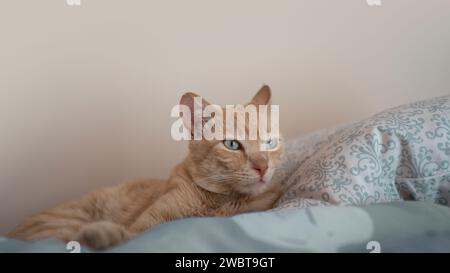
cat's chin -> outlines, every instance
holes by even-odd
[[[271,182],[270,181],[266,181],[262,179],[253,182],[246,185],[241,190],[242,193],[249,195],[257,195],[265,191],[269,186]]]

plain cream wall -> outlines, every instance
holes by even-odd
[[[165,177],[173,165],[182,159],[186,151],[186,143],[175,143],[170,136],[170,127],[174,119],[170,117],[170,110],[185,90],[196,91],[214,103],[229,104],[246,102],[263,82],[272,85],[275,102],[280,104],[282,129],[288,138],[317,129],[363,118],[388,107],[421,99],[450,93],[450,0],[382,0],[382,7],[369,7],[364,0],[244,0],[159,0],[82,0],[79,7],[68,6],[65,0],[0,0],[0,232],[5,232],[25,216],[98,187],[140,177]]]

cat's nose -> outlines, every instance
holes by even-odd
[[[262,178],[266,172],[268,168],[268,165],[266,161],[258,161],[253,163],[253,168],[259,173]]]

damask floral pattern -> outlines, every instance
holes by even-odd
[[[302,138],[287,144],[287,152],[289,159],[289,171],[285,173],[283,181],[285,193],[278,203],[280,207],[293,206],[307,207],[327,204],[346,205],[362,205],[403,200],[413,200],[430,201],[450,206],[450,96],[446,96],[418,102],[393,108],[375,115],[371,118],[333,130],[327,130],[327,137],[322,133],[315,143],[311,144],[311,139]],[[305,145],[305,140],[310,141]]]

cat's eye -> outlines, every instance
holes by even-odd
[[[239,142],[235,140],[224,140],[223,143],[225,147],[231,150],[239,150],[241,146]]]
[[[267,141],[266,140],[265,146],[266,144],[266,149],[270,150],[275,149],[278,145],[278,139],[272,138]]]

